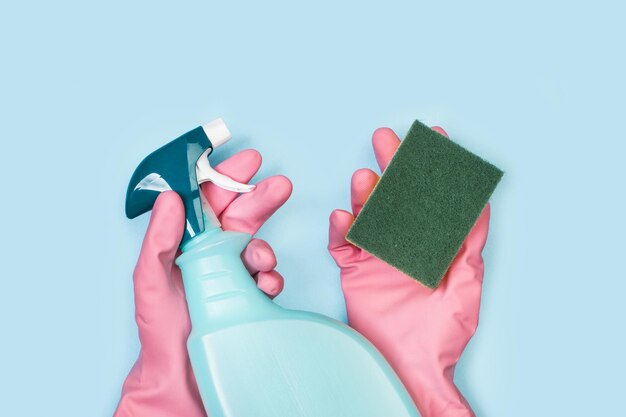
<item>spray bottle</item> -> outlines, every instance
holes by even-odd
[[[376,348],[358,333],[339,321],[314,313],[284,309],[265,296],[257,287],[241,261],[240,255],[251,238],[248,234],[222,230],[218,219],[199,189],[201,183],[209,181],[222,188],[237,192],[250,192],[255,186],[239,183],[215,171],[209,163],[209,155],[232,136],[220,118],[183,135],[157,150],[144,159],[133,174],[126,197],[126,214],[130,219],[150,210],[160,192],[168,190],[176,191],[184,201],[186,226],[181,245],[182,253],[175,262],[181,268],[192,328],[187,345],[193,370],[206,412],[212,417],[419,417],[418,413],[409,395],[394,372]]]

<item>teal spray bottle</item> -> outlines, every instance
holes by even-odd
[[[214,149],[230,139],[230,133],[220,118],[183,135],[157,150],[144,159],[133,174],[126,197],[126,214],[130,219],[150,210],[160,192],[173,189],[182,197],[186,213],[186,228],[181,244],[182,253],[175,262],[181,268],[192,328],[187,345],[193,370],[207,415],[215,417],[419,417],[414,404],[395,373],[375,347],[359,334],[344,324],[319,314],[284,309],[273,302],[258,289],[241,261],[240,255],[252,236],[246,234],[222,230],[217,218],[200,191],[199,184],[210,181],[220,187],[237,192],[250,192],[255,186],[238,183],[214,170],[210,165],[208,157]]]

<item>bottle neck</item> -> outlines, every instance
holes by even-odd
[[[219,227],[201,233],[183,246],[183,253],[175,262],[181,267],[189,312],[194,331],[210,331],[243,322],[256,320],[268,315],[272,315],[279,308],[259,290],[243,264],[240,255],[252,236],[243,233],[223,231]]]

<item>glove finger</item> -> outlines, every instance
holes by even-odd
[[[329,224],[329,237],[328,250],[338,266],[342,267],[348,264],[361,250],[346,240],[346,235],[351,226],[354,221],[354,218],[352,214],[344,210],[335,210],[330,214]]]
[[[379,179],[378,175],[373,171],[366,168],[356,170],[351,179],[351,205],[353,214],[356,218],[375,186]]]
[[[255,278],[256,279],[258,288],[262,291],[272,299],[281,293],[284,287],[284,279],[281,274],[274,270],[270,271],[262,271],[257,274]]]
[[[240,152],[227,159],[215,167],[215,170],[234,179],[236,181],[243,183],[248,183],[260,168],[262,162],[262,158],[259,152],[253,149],[249,149]],[[215,213],[219,216],[224,210],[238,195],[238,193],[225,190],[210,182],[202,184],[201,189]]]
[[[338,249],[346,245],[351,245],[346,239],[347,233],[355,219],[351,213],[341,209],[336,209],[331,214],[329,220],[329,238],[328,249],[333,250]]]
[[[447,138],[449,138],[449,136],[445,130],[441,127],[437,126],[433,126],[432,129],[433,130],[442,135],[446,137]]]
[[[381,172],[383,172],[389,163],[400,144],[400,140],[391,128],[379,128],[373,133],[372,142],[375,156]]]
[[[242,254],[242,259],[249,273],[253,276],[259,272],[267,272],[271,271],[276,267],[277,263],[276,257],[273,250],[267,242],[257,238],[251,240],[245,249]]]
[[[332,212],[329,219],[330,226],[329,227],[329,238],[328,249],[332,251],[346,245],[350,244],[345,238],[348,231],[354,221],[354,216],[345,210],[337,209]]]
[[[175,192],[167,191],[158,196],[154,205],[150,221],[135,270],[133,276],[134,280],[136,309],[138,317],[150,313],[146,311],[154,304],[158,304],[162,297],[166,295],[171,287],[170,276],[184,228],[184,209],[181,199]]]
[[[265,179],[259,182],[254,190],[248,193],[243,194],[229,205],[224,211],[220,219],[222,226],[225,230],[230,230],[248,233],[252,235],[256,233],[261,226],[285,203],[291,194],[292,190],[292,184],[286,176],[276,175]]]

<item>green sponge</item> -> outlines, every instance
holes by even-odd
[[[434,289],[439,284],[468,234],[478,218],[503,174],[501,170],[424,125],[417,120],[399,147],[348,233],[347,240],[429,287]]]

